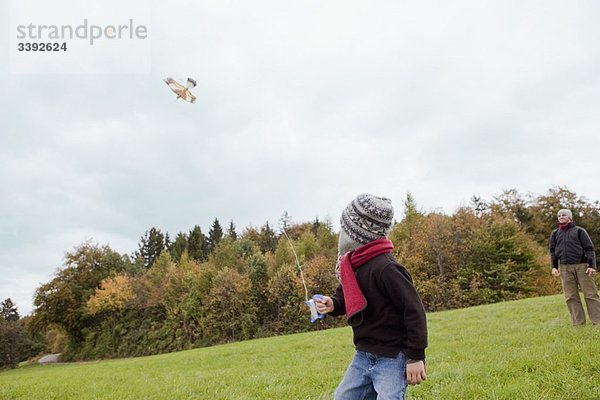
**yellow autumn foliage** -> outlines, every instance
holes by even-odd
[[[91,296],[87,303],[87,309],[89,313],[93,315],[101,312],[110,311],[120,311],[124,309],[128,303],[134,296],[133,286],[129,277],[124,275],[116,275],[116,276],[102,280],[100,287],[95,290],[95,294]]]

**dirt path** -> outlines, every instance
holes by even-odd
[[[59,358],[61,354],[62,353],[57,353],[55,354],[45,355],[38,360],[38,363],[42,364],[53,363],[59,362]]]

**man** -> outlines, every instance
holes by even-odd
[[[558,213],[559,227],[552,232],[549,245],[552,264],[552,274],[556,277],[560,276],[567,305],[574,326],[584,325],[586,320],[579,293],[579,287],[582,290],[591,322],[595,325],[600,325],[600,299],[595,281],[595,277],[597,273],[596,258],[594,246],[586,230],[575,225],[572,221],[572,212],[567,209],[561,209]]]
[[[404,399],[407,384],[418,384],[426,379],[425,361],[425,349],[427,345],[427,331],[425,310],[408,271],[392,256],[393,245],[387,236],[392,225],[393,209],[389,199],[362,193],[348,205],[342,214],[338,251],[340,256],[339,267],[340,284],[333,297],[323,296],[323,300],[316,300],[317,308],[321,314],[345,315],[353,330],[356,353],[342,381],[335,392],[335,400],[389,400]]]

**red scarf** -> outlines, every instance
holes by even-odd
[[[362,321],[362,311],[366,308],[367,302],[356,280],[355,271],[370,260],[382,254],[391,253],[394,247],[392,242],[386,238],[382,238],[371,242],[355,250],[344,254],[341,260],[340,273],[340,277],[345,300],[346,316],[348,323],[352,326],[358,326]]]
[[[569,227],[570,223],[559,223],[559,229],[560,229],[564,231],[568,230],[570,226]]]

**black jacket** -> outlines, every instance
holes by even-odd
[[[551,233],[549,246],[552,264],[552,268],[558,268],[559,264],[570,264],[587,263],[591,267],[597,269],[594,245],[585,229],[577,226],[571,221],[566,230],[556,229]]]
[[[427,343],[427,330],[425,310],[408,271],[396,261],[392,255],[388,253],[375,257],[357,269],[356,276],[358,284],[367,301],[367,305],[363,312],[363,320],[361,324],[353,327],[354,341],[357,350],[388,357],[396,357],[401,350],[408,358],[414,360],[424,360]],[[343,290],[340,284],[332,297],[334,308],[330,315],[345,315],[345,304]]]

